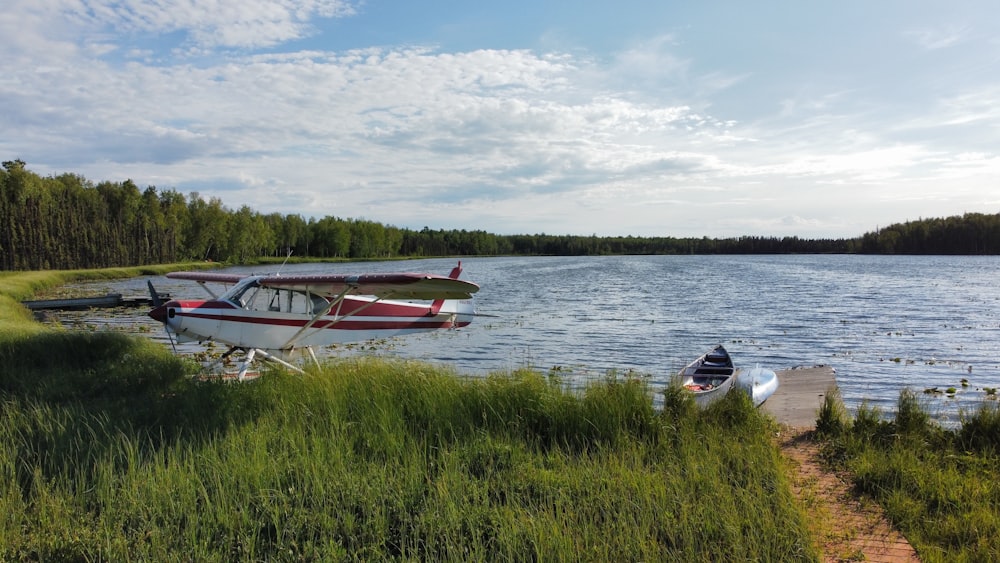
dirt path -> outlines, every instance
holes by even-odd
[[[831,562],[854,561],[879,562],[919,562],[916,552],[905,538],[893,528],[875,503],[858,499],[851,491],[849,484],[841,477],[826,470],[821,464],[818,445],[812,441],[810,429],[785,428],[779,438],[780,446],[792,469],[792,490],[806,509],[810,521],[809,526],[817,538],[823,561]]]

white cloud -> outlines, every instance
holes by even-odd
[[[178,32],[185,34],[188,44],[199,49],[218,47],[258,47],[274,45],[310,34],[314,30],[310,22],[313,18],[347,17],[355,13],[354,5],[348,0],[217,0],[210,2],[191,0],[13,0],[13,5],[5,10],[17,17],[43,22],[54,40],[59,36],[58,30],[71,26],[81,32],[80,39],[86,45],[104,45],[96,48],[104,53],[111,48],[109,39],[147,34],[162,35]],[[46,31],[42,25],[36,25],[35,31]]]
[[[935,50],[951,47],[963,41],[970,31],[969,27],[954,25],[948,25],[909,30],[904,34],[916,41],[923,48],[929,50]]]
[[[700,68],[697,58],[679,53],[675,36],[659,36],[603,58],[587,52],[489,48],[456,51],[405,44],[334,51],[255,52],[252,48],[277,44],[315,32],[318,18],[350,16],[353,4],[331,0],[266,2],[16,1],[21,18],[0,12],[0,54],[1,154],[23,158],[42,173],[72,171],[97,180],[133,178],[139,183],[217,195],[233,207],[246,202],[260,211],[370,218],[404,226],[479,228],[503,232],[711,235],[824,233],[857,234],[877,222],[863,205],[923,195],[944,213],[988,198],[975,195],[997,178],[998,85],[946,89],[904,114],[869,89],[807,81],[766,100],[746,98],[737,117],[712,103],[714,93],[729,91],[730,99],[760,74],[750,67],[736,72]],[[184,37],[166,47],[229,53],[223,58],[175,59],[160,45],[135,41],[145,35]],[[936,178],[969,185],[966,191],[932,189]],[[702,219],[709,208],[721,220],[708,224]],[[953,138],[946,131],[960,128],[966,134]]]

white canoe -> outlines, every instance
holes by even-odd
[[[731,389],[735,388],[747,393],[756,407],[762,404],[778,389],[778,378],[774,371],[763,368],[758,365],[751,369],[743,369],[735,368],[730,355],[723,346],[719,345],[709,352],[690,363],[679,372],[680,384],[693,394],[696,404],[700,407],[705,407],[724,396]]]
[[[723,346],[719,345],[709,352],[698,358],[680,370],[678,375],[682,386],[693,394],[696,404],[700,407],[705,407],[724,396],[733,387],[734,377],[737,372],[730,356]]]

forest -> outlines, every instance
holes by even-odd
[[[233,210],[217,197],[206,199],[195,191],[186,196],[172,189],[140,188],[132,181],[94,183],[71,172],[45,178],[29,170],[23,160],[4,161],[0,173],[0,270],[37,270],[117,267],[199,260],[242,263],[263,257],[293,255],[301,257],[348,259],[447,256],[542,255],[843,253],[1000,255],[1000,214],[975,213],[895,224],[850,239],[813,239],[749,236],[732,238],[612,237],[538,234],[498,235],[479,230],[411,230],[368,220],[334,217],[306,218],[298,214],[263,214],[245,205]]]

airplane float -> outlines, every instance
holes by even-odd
[[[479,289],[478,284],[458,279],[462,269],[460,261],[447,277],[433,274],[408,273],[280,275],[245,275],[207,272],[172,272],[166,278],[197,281],[213,298],[206,300],[172,300],[162,304],[152,284],[148,283],[154,306],[148,315],[164,325],[171,342],[216,341],[230,346],[217,363],[221,363],[237,350],[246,354],[236,377],[242,381],[257,355],[301,373],[302,369],[288,362],[299,351],[306,350],[318,366],[313,347],[468,326],[476,314],[471,299]],[[206,283],[232,284],[231,288],[218,296]]]

